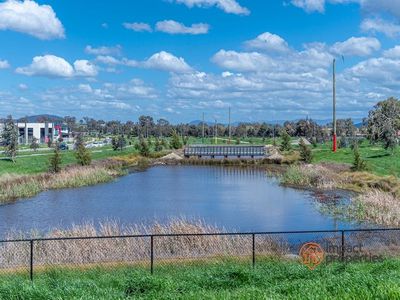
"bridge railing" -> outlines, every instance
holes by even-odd
[[[234,145],[226,146],[202,145],[194,145],[190,146],[187,146],[184,151],[185,156],[189,157],[192,156],[224,156],[222,157],[231,156],[241,156],[246,157],[263,156],[267,155],[265,146],[239,146],[241,145],[233,146]]]

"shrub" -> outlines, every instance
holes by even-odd
[[[354,148],[353,151],[354,155],[354,159],[352,169],[354,171],[363,171],[367,169],[367,165],[365,160],[362,159],[360,154],[358,144],[354,144]]]
[[[291,149],[291,140],[290,136],[286,130],[285,128],[281,133],[281,140],[282,140],[280,148],[281,151],[290,151]]]
[[[55,146],[54,150],[54,154],[50,157],[49,162],[49,171],[54,173],[58,173],[61,171],[61,167],[62,161],[60,149],[58,143],[56,143]]]
[[[313,158],[313,156],[311,148],[306,145],[303,138],[301,138],[300,141],[299,145],[300,147],[300,154],[301,160],[307,163],[311,163]]]

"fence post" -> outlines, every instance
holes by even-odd
[[[30,241],[30,280],[33,281],[33,242],[35,241],[31,240]]]
[[[150,260],[151,266],[150,265],[151,273],[152,274],[153,274],[154,262],[154,237],[155,236],[151,235],[151,243],[150,258],[151,262]]]
[[[255,266],[256,260],[255,253],[256,255],[255,250],[255,235],[253,232],[252,237],[252,263],[254,269]]]
[[[345,232],[343,229],[341,232],[341,260],[343,263],[345,256]]]

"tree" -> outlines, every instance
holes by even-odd
[[[81,166],[86,166],[90,165],[92,160],[91,156],[91,152],[85,147],[82,135],[80,133],[78,136],[77,134],[75,145],[75,157],[77,160],[78,164],[83,165]]]
[[[139,140],[139,144],[138,146],[139,152],[142,156],[147,157],[150,155],[150,149],[149,145],[144,138],[142,138]]]
[[[311,163],[313,158],[313,156],[311,148],[306,145],[303,138],[300,138],[300,142],[299,144],[300,150],[300,154],[301,160],[307,163]]]
[[[39,142],[37,138],[35,137],[34,136],[30,145],[30,149],[31,149],[36,152],[39,147]]]
[[[368,137],[372,143],[378,142],[382,142],[385,149],[387,150],[389,149],[394,150],[398,142],[398,138],[397,136],[400,129],[400,101],[394,98],[390,98],[380,102],[369,112],[368,121]]]
[[[11,114],[10,117],[9,115],[5,121],[4,128],[4,129],[1,136],[3,141],[4,147],[4,154],[8,157],[15,163],[15,159],[17,155],[18,151],[18,129],[13,120]]]
[[[61,170],[61,166],[62,160],[60,148],[58,142],[55,143],[54,151],[53,155],[50,157],[49,162],[49,171],[53,173],[59,173]]]
[[[354,158],[352,169],[354,171],[363,171],[367,169],[367,166],[365,160],[362,159],[360,154],[358,144],[356,143],[355,142],[353,150]]]
[[[179,136],[175,130],[174,130],[172,134],[171,143],[172,150],[173,149],[178,149],[182,148],[182,144],[180,140]]]
[[[281,140],[282,140],[280,148],[281,151],[290,151],[291,149],[291,140],[290,136],[287,131],[286,129],[283,129],[281,133]]]
[[[163,145],[161,140],[157,137],[155,141],[155,151],[158,152],[162,151],[163,149]]]
[[[115,151],[119,150],[122,151],[126,144],[126,140],[123,134],[117,136],[112,138],[112,142],[111,140],[113,150]]]

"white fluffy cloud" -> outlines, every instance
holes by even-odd
[[[331,48],[332,52],[339,55],[350,56],[367,56],[380,49],[381,45],[379,41],[375,38],[363,37],[352,37],[347,40],[343,42],[338,42],[334,44]]]
[[[165,20],[156,23],[156,30],[159,31],[171,34],[190,34],[195,35],[204,34],[208,33],[210,26],[207,24],[201,23],[193,24],[189,27],[179,22],[177,22],[173,20]]]
[[[325,11],[325,7],[326,3],[337,4],[358,3],[368,1],[370,0],[293,0],[291,1],[292,5],[293,5],[302,9],[309,13],[315,12],[324,13]],[[371,0],[374,1],[376,0]]]
[[[100,55],[96,57],[96,61],[106,65],[115,66],[119,65],[124,66],[134,67],[138,66],[138,62],[134,60],[132,60],[125,58],[120,59],[112,56],[106,55]]]
[[[400,46],[399,45],[392,48],[385,51],[384,50],[383,56],[389,58],[395,58],[400,59]]]
[[[85,47],[85,51],[87,54],[98,55],[113,55],[111,54],[119,55],[121,52],[122,48],[120,45],[112,46],[114,47],[103,46],[97,47],[93,47],[90,45],[89,45]]]
[[[190,72],[193,70],[185,61],[182,57],[177,57],[170,53],[163,51],[153,54],[148,60],[144,61],[141,65],[146,68],[154,69],[172,72],[179,73],[183,73]]]
[[[267,51],[278,52],[285,52],[289,50],[288,43],[282,38],[279,35],[273,34],[269,32],[264,32],[266,33],[261,34],[254,39],[249,41],[245,42],[245,45],[249,48]]]
[[[231,70],[242,72],[249,72],[271,70],[275,65],[274,61],[269,57],[265,55],[255,52],[241,52],[221,50],[215,54],[211,60],[216,64],[221,67],[226,69]]]
[[[152,32],[152,28],[149,24],[140,22],[128,23],[126,22],[122,25],[127,29],[132,30],[138,32]]]
[[[184,4],[190,8],[195,6],[200,7],[210,7],[215,6],[221,9],[227,13],[235,14],[240,15],[249,15],[250,11],[246,8],[241,6],[237,1],[238,0],[171,0],[169,1]]]
[[[360,26],[363,31],[368,32],[378,33],[382,33],[389,37],[393,38],[399,35],[400,33],[400,25],[396,23],[380,18],[367,18],[362,21],[361,26]]]
[[[10,67],[10,65],[8,61],[6,60],[0,60],[0,69],[6,69]]]
[[[0,3],[0,30],[10,30],[28,34],[37,38],[44,40],[63,38],[65,37],[63,25],[57,17],[51,6],[47,5],[40,5],[34,1],[28,0],[21,1],[17,0],[7,0],[7,1]]]
[[[20,74],[31,76],[57,77],[70,78],[75,76],[92,77],[97,75],[97,68],[87,60],[79,60],[75,61],[73,66],[63,58],[57,56],[51,55],[46,55],[42,56],[38,56],[34,57],[32,62],[29,66],[16,68],[16,72]]]

